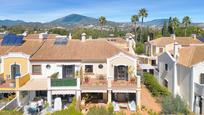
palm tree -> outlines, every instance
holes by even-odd
[[[189,16],[185,16],[183,19],[182,23],[184,24],[185,28],[185,36],[186,38],[186,33],[187,29],[191,23],[191,20]]]
[[[175,30],[179,25],[180,22],[179,21],[177,17],[175,17],[170,21],[170,25],[172,29],[174,34],[175,34]]]
[[[142,21],[142,25],[143,27],[144,19],[145,18],[148,16],[148,11],[144,8],[143,8],[141,9],[140,9],[138,14],[139,16],[140,17],[141,17]],[[142,31],[142,26],[141,28],[140,41],[141,39]]]
[[[139,22],[139,16],[138,15],[134,15],[131,17],[131,21],[134,27],[135,41],[137,41],[136,29],[137,27],[136,28],[137,24],[138,20]]]
[[[104,16],[100,16],[98,20],[99,20],[99,23],[101,27],[101,32],[102,30],[102,28],[105,24],[107,22],[105,17]]]

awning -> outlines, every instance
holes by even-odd
[[[138,91],[134,90],[112,90],[113,93],[136,93]]]
[[[155,67],[149,64],[140,64],[140,66],[139,64],[140,68],[144,70],[145,69],[149,70],[150,69],[155,69]]]
[[[17,91],[11,90],[7,90],[3,91],[0,91],[0,93],[15,93]]]
[[[107,93],[107,90],[83,90],[80,92],[85,93]]]
[[[76,91],[72,91],[64,90],[60,90],[56,91],[51,91],[52,95],[67,95],[65,94],[75,95],[76,93]]]
[[[48,79],[32,79],[30,80],[23,86],[18,90],[25,91],[36,91],[47,90],[48,89],[47,80]]]

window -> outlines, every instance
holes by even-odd
[[[168,71],[168,64],[165,64],[165,71]]]
[[[168,88],[168,82],[165,78],[163,84],[163,85]]]
[[[159,48],[159,53],[163,53],[163,48]]]
[[[41,73],[41,65],[32,65],[32,74],[36,75],[40,75]]]
[[[52,67],[48,64],[47,66],[46,64],[46,68],[49,69]]]
[[[204,74],[201,74],[200,77],[200,84],[204,84]]]
[[[100,63],[98,66],[99,69],[102,69],[103,67],[102,63],[101,65]]]
[[[93,73],[93,65],[85,65],[85,72],[88,73]]]

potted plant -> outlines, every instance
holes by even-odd
[[[89,81],[89,77],[87,76],[84,77],[85,83],[88,83]]]
[[[99,76],[99,80],[101,80],[101,81],[105,79],[104,76],[105,75],[100,74]]]
[[[133,76],[131,76],[130,79],[130,83],[133,84],[136,82],[136,78]]]

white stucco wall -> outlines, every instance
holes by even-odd
[[[107,64],[106,63],[82,63],[82,68],[84,73],[85,71],[85,65],[93,65],[93,74],[100,74],[107,75]],[[103,68],[100,69],[98,66],[100,65],[101,64],[103,65]],[[94,75],[91,77],[95,78],[97,76]]]
[[[165,46],[165,51],[172,51],[174,48],[174,43],[170,44],[169,44]]]
[[[136,76],[137,75],[136,71],[137,69],[137,67],[136,64],[137,66],[136,59],[137,58],[133,58],[127,55],[122,53],[123,54],[119,54],[107,60],[108,62],[107,61],[108,71],[107,69],[108,73],[108,79],[113,80],[114,78],[114,66],[124,65],[125,66],[131,66],[133,70],[133,72]]]
[[[184,65],[177,64],[177,70],[178,84],[178,88],[179,86],[178,91],[178,95],[184,99],[187,103],[189,106],[191,98],[191,92],[192,94],[191,89],[192,91],[191,82],[191,68],[183,66]]]
[[[168,88],[172,93],[173,91],[173,80],[174,66],[174,62],[170,56],[171,55],[166,52],[164,53],[158,57],[158,61],[159,75],[160,80],[159,81],[159,82],[162,86],[163,84],[164,79],[166,79],[168,82]],[[165,72],[165,64],[168,64],[168,70],[166,76],[163,78],[161,78],[163,73]]]
[[[199,63],[193,66],[195,71],[193,74],[194,77],[192,78],[194,78],[194,82],[199,83],[200,83],[200,75],[203,74],[204,74],[204,62],[200,62],[202,63]]]
[[[2,63],[0,61],[0,73],[2,73],[1,69]],[[0,58],[0,60],[1,60],[1,59]]]
[[[59,72],[59,78],[62,78],[62,65],[80,65],[80,62],[31,62],[30,67],[30,71],[32,79],[33,78],[42,78],[47,77],[57,72]],[[41,65],[42,74],[40,75],[32,75],[32,65]],[[47,66],[48,64],[52,67],[49,69],[46,68],[46,64]]]

